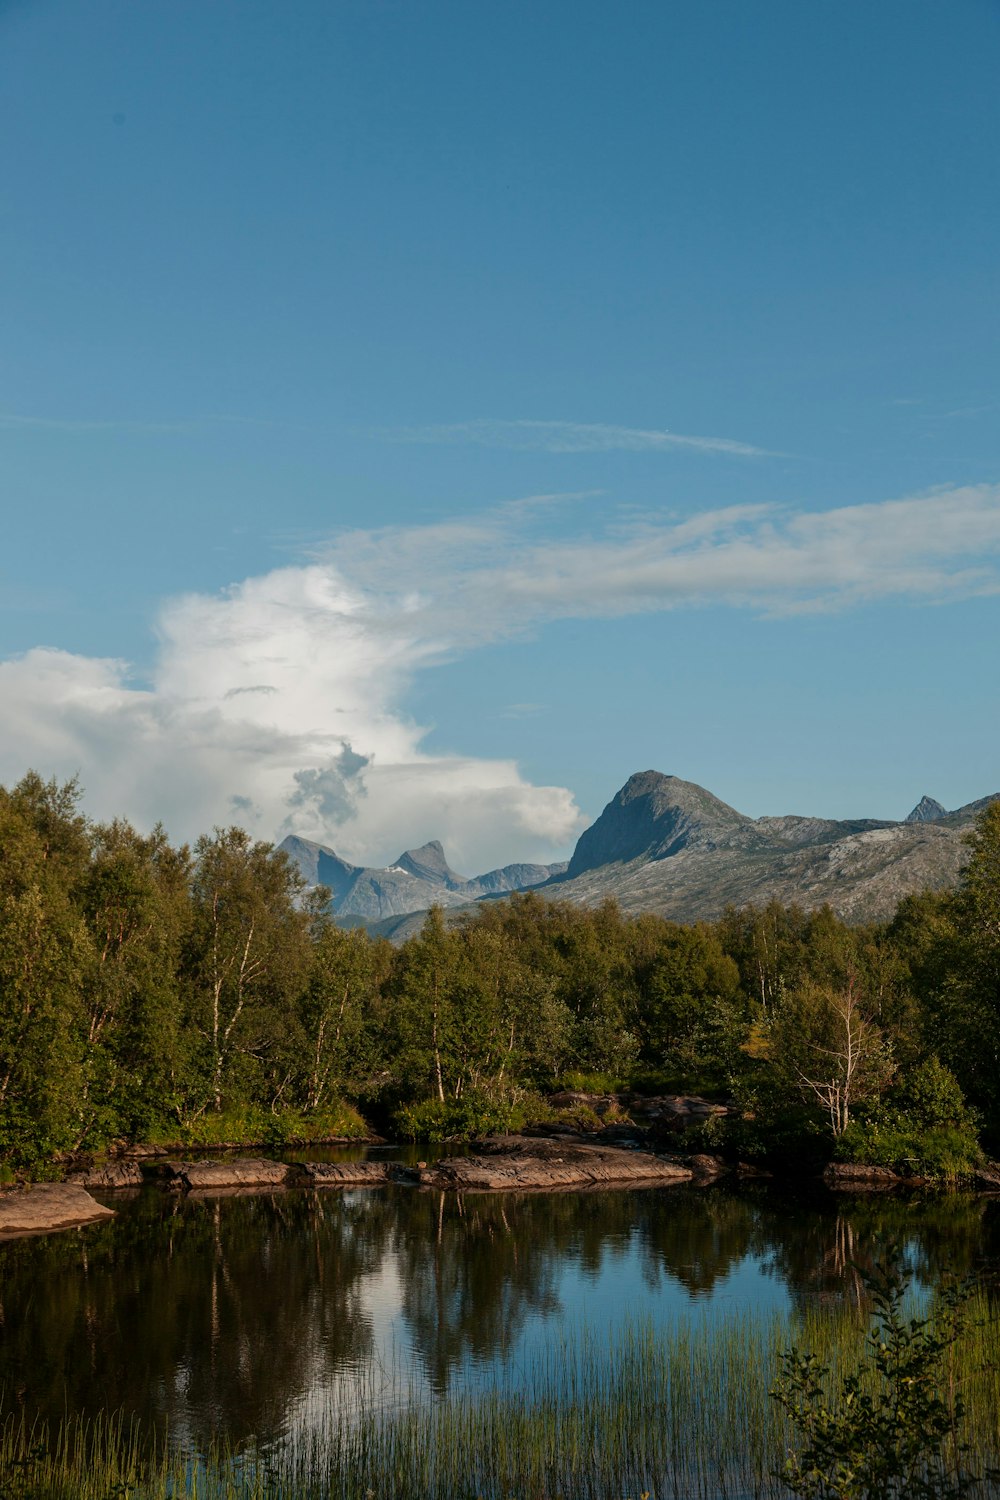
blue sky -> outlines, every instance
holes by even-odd
[[[902,816],[924,791],[951,806],[1000,789],[997,626],[1000,615],[1000,93],[1000,4],[714,0],[713,4],[404,0],[0,1],[0,505],[0,778],[80,772],[92,812],[164,821],[178,837],[236,817],[267,838],[295,828],[370,861],[436,835],[466,869],[563,853],[631,771],[653,767],[701,782],[748,813]]]

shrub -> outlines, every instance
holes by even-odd
[[[969,1288],[945,1287],[933,1317],[904,1319],[902,1310],[907,1278],[891,1264],[865,1279],[872,1296],[875,1316],[860,1368],[834,1381],[831,1369],[811,1353],[794,1348],[782,1355],[783,1377],[771,1393],[788,1414],[799,1436],[800,1447],[791,1449],[783,1469],[776,1474],[799,1500],[960,1500],[982,1494],[983,1477],[969,1467],[970,1449],[963,1436],[964,1400],[955,1377],[953,1350],[966,1333]]]
[[[977,1136],[977,1115],[967,1106],[955,1076],[933,1056],[904,1076],[880,1102],[853,1120],[837,1142],[836,1159],[889,1167],[904,1174],[951,1180],[970,1173],[982,1157]]]
[[[393,1122],[397,1132],[403,1139],[435,1143],[466,1140],[491,1133],[503,1133],[518,1129],[523,1125],[526,1111],[523,1100],[503,1099],[497,1100],[477,1091],[470,1091],[459,1097],[442,1100],[432,1098],[403,1106],[396,1111]]]

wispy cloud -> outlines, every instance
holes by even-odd
[[[217,594],[192,594],[165,602],[158,620],[159,653],[147,687],[133,684],[126,663],[40,648],[0,664],[4,733],[0,746],[0,781],[19,776],[28,764],[58,776],[80,771],[96,814],[124,813],[147,825],[162,817],[175,834],[189,835],[237,812],[253,831],[271,838],[286,828],[320,837],[357,862],[387,862],[405,845],[441,836],[458,866],[473,870],[564,848],[580,828],[579,812],[566,788],[533,786],[510,760],[427,753],[425,732],[405,711],[409,687],[420,670],[492,643],[543,629],[547,621],[716,606],[775,616],[850,609],[877,601],[934,604],[1000,592],[1000,485],[980,485],[816,512],[738,505],[686,518],[664,514],[567,534],[567,514],[546,506],[508,507],[443,523],[346,533],[306,562],[247,580]],[[497,712],[524,715],[536,706],[519,702]]]
[[[229,425],[246,426],[274,425],[265,419],[218,414],[167,421],[137,420],[112,418],[102,419],[89,419],[62,417],[46,417],[0,410],[0,430],[35,430],[64,433],[70,435],[121,431],[158,434],[189,432],[208,427]]]
[[[741,457],[777,456],[762,448],[728,438],[683,435],[667,429],[641,429],[612,424],[533,420],[478,419],[459,423],[405,427],[388,430],[383,434],[396,441],[421,444],[468,445],[515,450],[571,454],[619,451],[644,452],[666,452],[682,450]]]

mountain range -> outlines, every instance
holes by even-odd
[[[479,901],[518,890],[537,889],[544,896],[591,906],[613,896],[627,913],[651,911],[682,922],[716,918],[727,906],[762,905],[773,899],[813,909],[827,903],[847,922],[887,920],[903,896],[916,890],[954,887],[967,854],[964,838],[982,810],[1000,795],[987,797],[950,812],[925,795],[903,821],[837,820],[799,816],[749,818],[696,784],[651,770],[634,774],[579,839],[568,865],[515,864],[469,879],[451,870],[439,841],[408,851],[386,870],[353,866],[321,844],[292,835],[279,846],[298,864],[308,884],[329,886],[337,921],[363,924],[399,942],[417,928],[430,904],[468,911]]]
[[[461,876],[449,867],[441,842],[434,840],[414,849],[404,851],[391,866],[383,868],[353,866],[324,845],[294,835],[285,838],[279,847],[296,863],[309,886],[324,885],[331,890],[331,907],[338,920],[352,918],[368,924],[426,909],[431,905],[464,906],[486,897],[501,895],[545,883],[567,871],[566,861],[556,864],[513,864],[476,877]]]

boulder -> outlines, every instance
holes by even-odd
[[[876,1189],[890,1187],[903,1180],[891,1169],[886,1167],[855,1163],[829,1163],[822,1176],[829,1187],[843,1189]]]
[[[981,1190],[992,1192],[1000,1192],[1000,1163],[987,1163],[975,1170],[973,1177],[977,1187]]]
[[[50,1232],[70,1228],[113,1217],[113,1211],[95,1201],[82,1186],[72,1183],[40,1183],[27,1188],[0,1193],[0,1237]]]
[[[391,1180],[391,1163],[383,1161],[362,1161],[332,1163],[314,1162],[303,1163],[299,1169],[307,1186],[318,1187],[379,1186]]]
[[[706,1153],[698,1153],[687,1156],[686,1162],[697,1179],[705,1180],[715,1178],[724,1174],[728,1170],[727,1165],[721,1157]]]
[[[113,1160],[102,1164],[78,1168],[67,1175],[67,1182],[87,1188],[97,1188],[103,1190],[114,1190],[139,1187],[144,1179],[139,1163],[125,1160]]]
[[[634,1098],[629,1101],[629,1111],[635,1115],[646,1115],[683,1124],[701,1121],[715,1115],[725,1115],[729,1112],[727,1106],[714,1103],[699,1096],[668,1095],[648,1098]]]
[[[530,1190],[672,1184],[692,1180],[691,1169],[643,1152],[559,1140],[506,1136],[492,1137],[477,1143],[477,1155],[446,1158],[424,1169],[415,1169],[410,1175],[423,1186],[460,1191]]]

